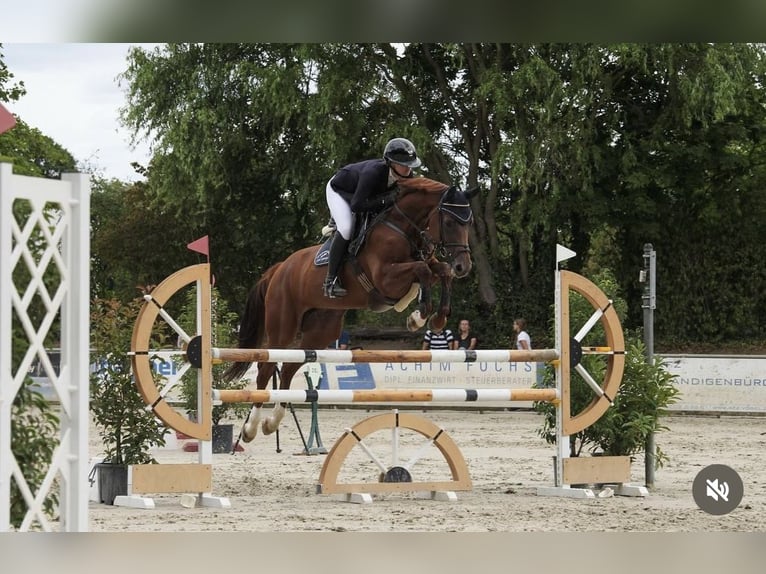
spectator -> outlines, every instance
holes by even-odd
[[[428,329],[425,334],[422,345],[422,350],[449,350],[454,340],[454,335],[450,329],[434,330]]]
[[[331,344],[329,348],[337,349],[342,350],[346,350],[350,348],[350,334],[345,329],[341,331],[340,337]]]
[[[526,330],[526,321],[522,318],[516,318],[513,323],[513,328],[516,334],[516,347],[520,350],[531,350],[531,339]]]
[[[477,335],[471,332],[469,319],[461,319],[459,323],[458,333],[452,344],[451,348],[456,350],[461,349],[472,350],[477,348],[478,342]]]

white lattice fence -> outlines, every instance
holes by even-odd
[[[18,530],[31,530],[83,532],[88,530],[88,436],[89,336],[90,183],[88,176],[81,174],[63,174],[61,181],[14,175],[10,164],[0,162],[0,531],[10,531],[11,484],[15,484],[24,498],[28,511]],[[50,381],[60,404],[59,440],[44,479],[35,492],[31,489],[13,454],[11,439],[12,404],[31,367],[38,361]],[[53,488],[59,495],[58,521],[51,521],[43,512],[43,503]],[[46,349],[55,340],[60,349],[60,368],[57,374]],[[24,336],[14,340],[13,332]]]

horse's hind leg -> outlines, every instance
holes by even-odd
[[[321,349],[325,348],[340,335],[345,310],[325,310],[313,309],[304,315],[301,324],[301,349]],[[284,404],[276,402],[271,416],[264,420],[262,424],[262,430],[264,434],[270,434],[276,430],[285,414]],[[293,378],[304,363],[284,363],[280,375],[280,389],[289,389]]]
[[[268,435],[271,434],[277,430],[286,412],[284,403],[276,402],[270,416],[263,420],[262,425],[262,430],[264,435]]]

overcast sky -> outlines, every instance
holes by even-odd
[[[3,60],[16,81],[24,81],[27,92],[19,101],[6,103],[6,108],[68,150],[80,165],[89,166],[105,177],[129,181],[140,179],[129,164],[134,161],[146,166],[149,158],[149,148],[146,142],[139,143],[134,150],[130,144],[130,133],[119,125],[119,108],[125,104],[125,88],[118,85],[117,76],[126,69],[126,56],[130,44],[87,44],[63,43],[59,44],[2,43]]]

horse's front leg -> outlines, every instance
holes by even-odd
[[[435,281],[435,277],[427,265],[423,264],[422,266],[418,266],[416,274],[420,285],[418,300],[418,308],[411,313],[407,319],[406,325],[409,331],[413,332],[418,330],[424,326],[433,312],[432,291],[432,285]]]
[[[451,266],[446,262],[433,261],[429,267],[434,276],[440,279],[441,289],[439,307],[436,313],[430,317],[429,328],[433,330],[441,330],[446,326],[447,320],[451,312],[451,285],[454,274]]]
[[[271,415],[262,421],[262,430],[265,436],[271,434],[277,430],[286,412],[284,403],[276,401]],[[301,367],[303,363],[284,363],[280,375],[280,389],[289,389],[292,380],[295,374]]]
[[[244,443],[251,442],[257,434],[259,425],[262,417],[262,403],[254,403],[250,411],[241,431],[241,437]],[[256,379],[256,387],[259,389],[265,389],[269,381],[276,369],[276,363],[258,363],[258,373]]]
[[[435,278],[430,269],[429,264],[423,261],[393,263],[383,267],[384,272],[374,277],[373,281],[380,291],[385,294],[396,293],[409,288],[414,283],[419,283],[420,287],[418,299],[418,309],[408,317],[407,326],[410,331],[414,331],[422,327],[433,310],[431,287]]]

